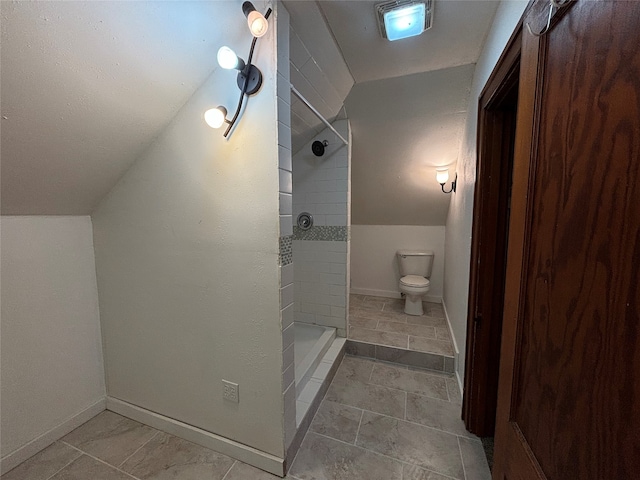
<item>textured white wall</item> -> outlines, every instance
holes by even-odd
[[[435,181],[436,167],[449,166],[452,179],[463,133],[470,87],[475,65],[466,65],[458,67],[359,84],[354,86],[345,103],[353,129],[352,190],[352,223],[372,225],[445,225],[450,197],[442,193],[440,185]]]
[[[279,187],[276,98],[276,28],[272,28],[257,44],[254,61],[265,76],[260,92],[250,98],[231,137],[224,139],[221,130],[211,130],[203,121],[204,110],[221,103],[231,110],[239,98],[235,72],[217,69],[97,208],[93,215],[97,271],[105,353],[108,395],[283,458],[284,453],[282,368],[278,252],[279,223],[278,198]],[[229,30],[227,44],[237,51],[244,51],[252,41],[239,8],[231,17],[216,17],[216,23],[238,26]],[[223,400],[221,379],[239,383],[239,404]]]
[[[1,296],[1,382],[2,412],[1,416],[3,471],[6,457],[35,441],[35,451],[30,451],[31,456],[57,436],[38,444],[38,439],[66,423],[105,397],[105,389],[91,220],[88,216],[64,217],[1,217]],[[68,432],[60,431],[58,437]]]
[[[402,249],[416,250],[421,251],[430,250],[434,252],[434,260],[430,284],[430,290],[424,298],[431,301],[441,301],[443,285],[443,275],[445,259],[445,226],[430,226],[360,225],[354,225],[351,229],[351,293],[400,298],[400,292],[398,287],[400,276],[398,263],[396,257],[396,251]]]
[[[528,2],[520,0],[506,0],[499,5],[495,18],[476,68],[471,89],[466,126],[457,168],[458,174],[457,192],[452,195],[446,226],[446,251],[444,279],[444,301],[453,332],[456,345],[459,351],[458,373],[461,380],[464,376],[464,371],[470,259],[473,205],[476,171],[476,147],[478,98],[488,78],[518,22]]]

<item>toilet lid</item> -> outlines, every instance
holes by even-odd
[[[408,275],[401,278],[400,282],[405,285],[415,287],[424,287],[429,286],[430,283],[429,280],[421,276],[415,275]]]

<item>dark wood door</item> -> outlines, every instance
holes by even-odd
[[[506,283],[493,479],[547,479],[613,480],[639,478],[640,466],[640,1],[579,1],[559,10],[549,32],[538,38],[523,28],[520,86]],[[549,6],[548,2],[536,2],[524,20],[537,33],[545,25]]]

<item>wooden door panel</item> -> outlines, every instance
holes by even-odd
[[[606,479],[634,478],[640,470],[640,383],[637,378],[640,365],[640,280],[640,3],[578,1],[542,38],[523,37],[520,107],[527,110],[519,114],[505,312],[496,447],[495,478]],[[524,20],[536,24],[534,15]]]

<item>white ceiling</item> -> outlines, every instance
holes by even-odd
[[[214,70],[216,49],[246,32],[233,26],[232,18],[242,24],[241,0],[123,2],[119,1],[35,2],[0,0],[1,31],[0,111],[2,176],[1,181],[1,214],[88,214]],[[391,43],[379,37],[372,1],[287,1],[291,11],[291,22],[318,67],[343,55],[347,66],[338,68],[340,78],[332,79],[331,69],[321,70],[341,98],[345,96],[341,85],[348,85],[349,71],[358,85],[369,81],[475,62],[498,2],[482,1],[436,0],[433,29],[417,38]],[[354,145],[368,142],[366,134],[355,134]],[[271,0],[256,0],[256,7],[263,10]],[[331,36],[336,39],[338,48],[328,48]],[[362,131],[354,117],[354,132]]]
[[[216,67],[215,55],[223,40],[224,28],[215,28],[216,20],[233,14],[241,25],[243,18],[238,1],[190,2],[127,2],[113,1],[51,2],[1,1],[0,6],[2,21],[1,42],[2,214],[88,214]]]
[[[384,0],[323,0],[318,2],[323,12],[356,83],[401,76],[416,73],[443,69],[476,62],[478,58],[499,2],[483,0],[435,0],[434,5],[433,27],[417,37],[390,42],[380,36],[375,13],[375,4],[384,3]]]

